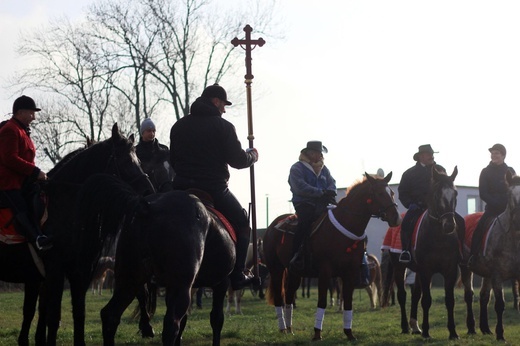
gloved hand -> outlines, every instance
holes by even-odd
[[[336,191],[332,190],[323,190],[323,194],[322,194],[321,198],[325,203],[326,204],[332,204],[336,205],[337,203],[335,198],[337,194],[336,195]]]
[[[335,197],[337,195],[336,191],[332,190],[323,190],[323,196],[331,197]]]
[[[259,156],[258,152],[256,148],[248,148],[244,151],[246,151],[246,153],[252,153],[252,154],[254,158],[254,162],[257,162],[259,157]]]

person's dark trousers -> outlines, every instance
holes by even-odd
[[[35,242],[39,235],[41,235],[41,231],[37,227],[34,220],[29,215],[29,209],[27,201],[24,198],[21,190],[5,190],[1,192],[1,196],[3,203],[9,207],[12,211],[15,219],[16,229],[31,242]]]
[[[410,208],[406,213],[402,221],[401,226],[401,236],[402,250],[410,252],[412,247],[412,239],[414,227],[417,220],[424,210],[420,208]]]
[[[311,230],[310,229],[315,218],[315,206],[307,203],[303,203],[301,204],[295,205],[295,211],[298,218],[298,222],[297,226],[293,240],[292,253],[292,258],[299,251]]]
[[[492,218],[496,217],[497,215],[488,211],[485,211],[477,224],[472,237],[470,253],[470,258],[472,256],[479,255],[482,247],[482,239],[484,235],[486,230],[486,226]]]

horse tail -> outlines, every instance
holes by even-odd
[[[274,300],[275,293],[274,292],[275,290],[273,277],[271,276],[270,280],[269,281],[269,285],[266,291],[266,301],[268,305],[273,305],[273,307],[275,303]],[[282,291],[280,293],[283,298],[285,295],[285,285],[287,273],[287,269],[284,269],[282,273],[281,286],[280,290]]]

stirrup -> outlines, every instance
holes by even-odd
[[[35,243],[36,246],[39,251],[45,251],[50,249],[53,247],[52,240],[48,237],[45,235],[39,235],[36,240]]]
[[[399,262],[404,263],[409,263],[411,260],[411,255],[409,251],[404,251],[400,254],[399,261]]]

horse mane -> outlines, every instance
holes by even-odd
[[[83,146],[72,151],[67,154],[59,161],[56,164],[48,173],[49,177],[51,177],[64,166],[74,157],[78,154],[83,151],[87,148],[87,146]]]
[[[509,185],[512,186],[516,186],[520,185],[520,176],[516,175],[513,175],[512,177]]]
[[[362,189],[366,188],[368,179],[364,175],[363,178],[357,180],[349,187],[347,189],[346,195],[355,195],[359,193]],[[384,180],[384,178],[376,174],[377,175],[370,174],[371,177],[377,180]]]

